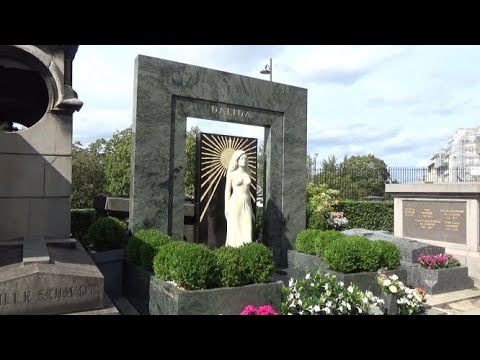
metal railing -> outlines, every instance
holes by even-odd
[[[424,167],[388,167],[385,169],[372,169],[364,167],[351,167],[347,168],[327,169],[329,168],[311,169],[308,173],[308,179],[316,184],[325,184],[331,189],[339,190],[341,199],[364,200],[389,200],[392,198],[385,194],[385,184],[437,183],[438,182],[480,182],[480,174],[469,168],[441,169],[431,169]]]

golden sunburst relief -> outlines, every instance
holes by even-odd
[[[228,165],[233,154],[237,150],[242,150],[246,152],[249,160],[249,166],[251,173],[251,186],[256,194],[256,168],[257,146],[257,139],[233,137],[224,135],[210,134],[203,133],[201,137],[201,168],[200,203],[208,196],[206,204],[200,216],[200,222],[202,221],[213,197],[221,180],[225,178],[227,171]],[[250,190],[251,199],[255,202],[255,198]]]

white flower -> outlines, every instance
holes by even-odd
[[[324,308],[323,310],[325,311],[326,315],[329,315],[331,312],[330,308]]]
[[[389,290],[393,293],[397,293],[398,290],[396,286],[393,285],[389,287]]]
[[[320,313],[321,309],[319,305],[315,305],[313,308],[314,312],[318,313],[319,311]]]
[[[353,293],[354,290],[352,286],[349,286],[347,289],[348,292]]]
[[[387,279],[383,281],[383,286],[387,287],[391,286],[392,283],[391,280]]]
[[[310,279],[311,275],[312,274],[308,273],[305,275],[305,278],[306,280]]]
[[[394,281],[398,280],[399,279],[397,275],[393,274],[395,275],[390,276],[390,278]]]
[[[342,288],[344,285],[344,283],[340,281],[339,284]]]
[[[312,287],[316,286],[315,285],[313,281],[310,285]]]
[[[351,310],[351,307],[350,303],[347,303],[346,306],[349,311]]]
[[[295,282],[293,278],[290,278],[289,283],[288,282],[289,287],[292,287],[293,286]]]
[[[329,286],[327,282],[323,287],[324,287],[325,290],[328,290]]]
[[[332,302],[331,301],[327,301],[326,303],[326,307],[329,308],[332,306]]]

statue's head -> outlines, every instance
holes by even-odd
[[[248,156],[244,150],[236,150],[233,154],[230,160],[228,170],[230,172],[237,170],[240,167],[244,170],[250,175],[249,161]]]

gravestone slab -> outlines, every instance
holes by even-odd
[[[384,240],[393,243],[400,248],[402,255],[402,261],[410,263],[417,263],[418,256],[425,255],[436,255],[445,253],[445,248],[443,247],[431,245],[406,238],[398,237],[382,231],[375,231],[364,229],[352,229],[341,232],[347,235],[356,235],[363,236],[371,240]]]

